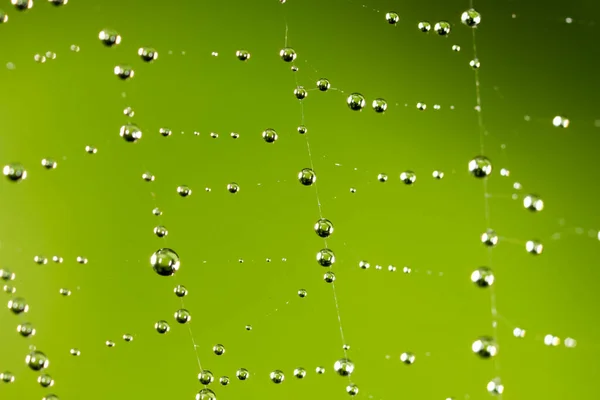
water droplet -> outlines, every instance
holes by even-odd
[[[302,86],[298,86],[295,90],[294,88],[294,95],[298,100],[302,100],[306,98],[308,94],[307,90],[303,87]]]
[[[226,350],[224,346],[221,344],[217,344],[213,346],[213,351],[215,355],[219,356],[224,354]]]
[[[316,373],[319,374],[324,374],[325,372],[325,368],[321,366],[317,366],[319,367],[316,367]]]
[[[239,50],[237,51],[236,52],[236,57],[241,61],[246,61],[251,58],[249,57],[251,56],[249,52],[245,50]]]
[[[525,247],[526,247],[526,251],[534,255],[538,255],[542,254],[543,250],[543,244],[537,240],[529,240],[528,242],[527,240]]]
[[[398,23],[399,21],[399,15],[395,12],[387,12],[385,16],[386,21],[390,24],[394,25]]]
[[[44,265],[48,263],[48,259],[47,258],[43,256],[37,255],[38,256],[34,256],[34,261],[35,263],[40,265]]]
[[[471,275],[471,281],[480,287],[484,288],[493,285],[495,278],[493,272],[490,268],[486,267],[480,267],[474,271]]]
[[[544,206],[544,202],[543,201],[539,196],[534,194],[531,194],[524,197],[523,202],[524,207],[529,210],[535,212],[543,210]]]
[[[162,215],[162,211],[158,208],[155,208],[152,210],[152,214],[156,216],[160,216]]]
[[[219,137],[218,133],[212,132],[210,134],[211,138],[215,139]]]
[[[315,183],[317,178],[315,173],[312,169],[308,168],[303,168],[298,174],[298,179],[301,184],[305,186],[310,186]]]
[[[501,395],[504,391],[504,387],[502,383],[501,382],[500,378],[495,378],[489,382],[486,387],[488,392],[493,395]]]
[[[306,375],[306,370],[303,368],[296,368],[293,373],[296,378],[299,379],[303,379]]]
[[[10,311],[11,310],[14,314],[18,315],[19,314],[26,313],[29,311],[29,307],[25,299],[18,297],[9,300],[7,305]]]
[[[65,288],[61,288],[59,291],[59,292],[61,295],[66,297],[71,295],[71,291],[70,290]]]
[[[492,166],[491,162],[487,157],[481,156],[477,156],[469,162],[468,167],[469,171],[474,177],[478,178],[482,178],[486,177],[490,175],[492,171]]]
[[[202,370],[198,375],[198,379],[200,383],[204,385],[208,385],[212,383],[214,379],[214,377],[211,371],[207,370]]]
[[[414,184],[416,180],[416,175],[414,172],[410,171],[405,171],[400,174],[400,180],[405,183],[405,184],[410,185]]]
[[[569,337],[570,338],[566,338],[564,342],[565,347],[572,348],[576,347],[577,343],[578,342],[574,339]]]
[[[70,46],[70,50],[74,52],[79,52],[80,50],[80,46],[74,44]]]
[[[323,218],[321,218],[315,223],[314,228],[314,230],[319,237],[326,238],[330,236],[334,231],[334,227],[332,223],[332,222],[327,219]]]
[[[346,390],[349,395],[354,396],[358,394],[359,393],[359,389],[357,385],[355,384],[350,384],[346,386]]]
[[[240,188],[238,184],[233,182],[227,185],[227,189],[230,193],[234,194],[239,192]]]
[[[318,89],[319,90],[323,92],[327,91],[330,89],[331,85],[329,80],[325,78],[322,78],[317,81],[316,85]]]
[[[236,377],[241,381],[243,381],[247,380],[250,376],[249,371],[244,368],[239,368],[236,373]]]
[[[560,339],[559,337],[549,334],[544,337],[544,344],[548,346],[557,346],[559,345],[561,340]]]
[[[245,328],[247,331],[250,331],[254,328],[250,325],[246,325]]]
[[[114,30],[108,29],[103,29],[99,34],[99,38],[105,46],[110,47],[120,44],[121,40],[121,37],[119,33]]]
[[[297,55],[294,49],[287,47],[280,50],[279,54],[282,60],[286,62],[292,62],[296,59]]]
[[[262,137],[264,141],[268,143],[272,143],[276,141],[278,138],[278,136],[275,130],[270,128],[265,130],[262,133]]]
[[[42,374],[38,376],[37,380],[40,385],[45,388],[50,387],[54,385],[54,381],[52,377],[50,375],[46,374]]]
[[[188,310],[184,309],[180,309],[175,312],[174,316],[177,322],[181,324],[183,324],[188,323],[191,319],[191,315]]]
[[[11,2],[15,7],[17,10],[22,11],[29,9],[30,9],[34,6],[33,0],[11,0]]]
[[[472,347],[472,351],[478,355],[483,358],[487,358],[494,357],[498,353],[498,349],[496,344],[493,338],[489,337],[481,337],[474,342],[473,341]]]
[[[557,116],[553,118],[552,124],[556,127],[566,128],[568,127],[570,123],[569,119],[566,118],[561,116]]]
[[[350,345],[346,344],[345,343],[342,347],[344,351],[345,350],[346,351],[350,349]]]
[[[382,113],[386,111],[388,106],[386,101],[384,99],[380,98],[373,100],[372,105],[373,110],[378,113]]]
[[[378,181],[383,183],[387,181],[388,177],[387,174],[383,173],[379,173],[377,177]]]
[[[285,378],[284,373],[280,370],[275,370],[270,373],[270,378],[273,383],[278,384],[282,383],[283,382]]]
[[[459,52],[461,49],[462,48],[458,45],[453,45],[452,48],[453,51]]]
[[[43,160],[42,158],[41,164],[44,168],[49,169],[55,169],[57,166],[57,162],[52,159],[48,158],[44,158]]]
[[[331,271],[329,271],[325,273],[323,278],[326,283],[333,283],[336,279],[335,273]]]
[[[129,117],[133,117],[135,114],[135,113],[131,107],[127,107],[123,110],[123,114]]]
[[[168,231],[167,228],[161,225],[157,226],[156,226],[153,231],[156,236],[160,238],[164,237],[168,235]]]
[[[302,125],[298,126],[297,130],[299,134],[306,134],[307,132],[307,127]]]
[[[155,176],[151,173],[147,171],[142,174],[142,178],[144,181],[151,182],[155,180]]]
[[[96,148],[92,146],[86,146],[85,149],[86,152],[90,154],[96,154],[97,152],[97,148]]]
[[[238,133],[232,132],[231,131],[230,136],[234,139],[240,138],[239,137],[240,135]]]
[[[138,49],[138,54],[143,61],[147,62],[151,62],[157,59],[158,55],[157,51],[153,48],[149,47],[142,47]]]
[[[3,169],[3,173],[10,181],[17,182],[24,180],[27,176],[27,172],[24,167],[24,166],[19,163],[10,163],[12,164],[5,165]]]
[[[110,348],[114,347],[115,346],[115,342],[111,340],[107,340],[105,343],[106,346]]]
[[[491,229],[487,229],[481,236],[481,242],[485,245],[489,247],[493,247],[493,246],[497,245],[499,238],[495,231]]]
[[[425,103],[423,103],[419,102],[418,104],[417,102],[417,110],[418,108],[421,112],[422,111],[426,110],[427,107]]]
[[[175,274],[180,266],[180,259],[178,255],[174,250],[167,248],[161,248],[152,254],[150,261],[153,268],[156,273],[162,276],[171,276]]]
[[[57,395],[53,394],[47,394],[41,399],[44,400],[59,400],[59,397]]]
[[[354,365],[353,362],[348,359],[344,358],[342,358],[335,362],[334,367],[335,372],[339,374],[337,375],[344,376],[349,376],[353,373],[354,369]]]
[[[172,133],[171,129],[163,127],[159,129],[159,134],[160,132],[161,136],[166,137],[171,136]]]
[[[426,21],[423,21],[418,23],[418,28],[421,32],[426,33],[430,31],[431,27],[430,23]]]
[[[81,355],[81,351],[80,350],[76,348],[73,348],[70,350],[70,354],[73,356],[77,357]]]
[[[192,190],[186,185],[181,185],[177,187],[177,193],[182,197],[187,197],[191,195],[192,194]]]
[[[445,21],[441,21],[437,23],[436,23],[433,30],[441,36],[446,36],[450,33],[451,29],[451,24]]]
[[[16,278],[16,274],[11,271],[10,270],[5,268],[1,268],[0,271],[0,279],[4,281],[10,281],[15,279]]]
[[[474,69],[479,69],[481,65],[480,61],[476,58],[469,62],[470,67]]]
[[[156,331],[160,334],[164,334],[170,331],[170,326],[166,321],[162,320],[159,321],[157,321],[154,326]]]
[[[131,334],[124,334],[122,337],[125,342],[129,342],[133,341],[134,338],[133,337]]]
[[[28,322],[20,323],[17,327],[17,331],[21,336],[26,337],[34,336],[36,332],[36,331],[32,324]]]
[[[443,178],[444,177],[444,173],[441,171],[436,170],[434,171],[433,171],[432,175],[434,179],[438,179],[438,180]]]
[[[39,371],[48,367],[49,363],[47,356],[43,353],[37,350],[33,350],[25,357],[25,362],[31,369],[35,371]]]
[[[195,399],[198,400],[216,400],[217,398],[215,394],[211,389],[205,388],[199,391],[196,395]]]
[[[9,371],[5,371],[1,373],[0,374],[0,380],[5,383],[13,383],[15,379],[14,375]]]
[[[414,363],[416,358],[414,354],[409,352],[405,352],[401,354],[400,359],[402,362],[408,365],[412,364]]]
[[[307,291],[305,289],[302,289],[298,290],[298,296],[301,298],[303,298],[307,296]]]
[[[328,249],[322,249],[317,253],[316,257],[317,261],[320,265],[324,267],[328,267],[332,266],[335,262],[336,261],[334,252],[332,250]]]
[[[16,288],[14,286],[8,285],[4,285],[3,288],[3,290],[5,293],[12,294],[16,293]]]
[[[359,93],[354,93],[347,97],[347,104],[350,109],[355,111],[359,111],[363,109],[366,105],[366,101],[363,95]]]
[[[0,9],[0,24],[8,22],[8,15],[5,11]]]
[[[88,259],[84,257],[80,256],[79,255],[76,259],[77,263],[82,264],[86,264],[88,263]]]
[[[223,377],[220,377],[219,381],[222,386],[227,386],[230,382],[230,381],[229,377],[225,376],[221,376]]]
[[[522,338],[525,337],[526,333],[526,331],[527,330],[516,327],[513,331],[513,335],[518,338]]]
[[[477,11],[473,9],[470,9],[462,13],[461,18],[461,22],[467,26],[471,27],[475,27],[479,25],[481,21],[481,16]]]
[[[182,285],[178,285],[174,288],[174,292],[177,297],[185,297],[188,293],[188,291],[186,287]]]
[[[123,80],[127,80],[134,77],[134,71],[130,66],[126,65],[119,65],[114,67],[114,74],[118,77]]]
[[[123,125],[120,129],[120,135],[126,142],[130,142],[134,143],[138,141],[142,137],[142,133],[138,126],[134,124],[125,124],[127,125]]]

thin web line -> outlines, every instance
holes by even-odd
[[[199,369],[199,373],[203,371],[201,361],[197,349],[198,347],[196,343],[191,325],[191,321],[186,323],[192,344],[193,346],[194,352]],[[151,191],[151,196],[153,200],[155,208],[159,208],[155,193]],[[162,211],[161,209],[161,214],[157,217],[159,225],[163,225]],[[167,238],[168,235],[166,235],[161,238],[163,241],[166,247],[168,247]],[[184,299],[180,298],[181,309],[186,309]],[[176,284],[180,284],[177,280],[177,276],[175,274],[175,280]],[[208,385],[204,385],[205,389]]]
[[[480,80],[478,67],[475,71],[475,86],[478,121],[479,132],[480,152],[482,156],[485,154],[484,135],[485,137],[485,127],[483,121],[481,102]],[[496,297],[494,286],[493,285],[488,288],[490,292],[490,304],[492,319],[493,336],[496,346],[498,346],[498,329]],[[484,214],[486,228],[490,230],[491,224],[491,220],[487,177],[483,180]],[[477,53],[476,32],[476,28],[472,27],[472,38],[473,56],[475,60],[478,60]],[[492,248],[488,248],[488,266],[493,272]],[[494,359],[494,368],[499,375],[500,369],[500,364],[496,356]],[[469,7],[472,10],[474,1],[470,0]],[[498,399],[502,399],[502,394],[500,394]]]
[[[344,353],[344,357],[348,358],[345,338],[341,316],[339,302],[335,285],[335,281],[331,283],[337,319],[338,321],[340,336],[342,343],[342,348]],[[318,210],[319,218],[323,219],[322,205],[318,191],[317,182],[315,181],[312,186],[314,187]],[[310,134],[307,131],[304,135],[305,137],[311,170],[314,170],[314,163],[308,135]],[[305,125],[305,114],[303,101],[300,99],[301,119],[301,125]],[[284,14],[286,28],[285,35],[285,45],[287,48],[289,27]],[[295,83],[297,88],[299,84],[296,74],[294,74]],[[326,239],[324,238],[324,244],[325,248],[328,248]]]

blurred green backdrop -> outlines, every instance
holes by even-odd
[[[63,399],[192,399],[201,387],[196,378],[199,368],[188,328],[175,322],[172,315],[182,305],[172,292],[178,282],[190,289],[185,301],[201,365],[218,379],[210,386],[220,399],[345,399],[348,380],[333,374],[333,363],[344,355],[334,296],[314,256],[325,244],[311,229],[319,216],[315,188],[299,185],[296,173],[312,164],[305,144],[308,136],[323,214],[336,228],[327,245],[336,252],[336,292],[348,354],[357,367],[351,379],[360,387],[359,399],[486,399],[486,383],[499,375],[508,399],[590,398],[598,355],[598,284],[597,198],[599,81],[594,62],[599,59],[598,32],[589,16],[598,14],[598,4],[582,1],[548,3],[479,0],[474,3],[483,20],[476,32],[485,150],[495,168],[488,182],[491,227],[502,237],[493,252],[500,352],[494,360],[480,360],[469,348],[479,336],[493,334],[489,290],[475,288],[468,277],[476,267],[489,264],[488,253],[478,238],[485,229],[483,183],[468,175],[467,162],[479,153],[479,136],[471,29],[459,23],[468,1],[314,0],[196,1],[72,0],[62,8],[37,0],[33,9],[20,13],[6,0],[1,2],[10,19],[0,26],[0,123],[0,163],[21,162],[29,172],[23,183],[0,180],[0,267],[16,272],[15,295],[26,299],[31,311],[18,317],[5,308],[0,314],[0,371],[12,371],[16,382],[0,385],[0,399],[39,399],[51,392]],[[23,360],[32,344],[49,356],[54,388],[42,389]],[[159,277],[148,264],[151,253],[166,245],[181,255],[181,270],[172,278]],[[417,22],[444,20],[453,24],[449,37],[420,33]],[[140,126],[144,137],[133,145],[119,137],[119,127],[130,120]],[[531,192],[541,194],[547,207],[536,215],[522,208],[522,196]],[[278,57],[288,26],[287,44],[297,50],[296,73]],[[118,30],[122,44],[108,49],[97,38],[103,28]],[[545,334],[576,338],[576,348],[544,346]],[[355,91],[368,98],[363,112],[349,111],[344,98]],[[135,78],[122,82],[111,73],[117,64],[131,64]],[[146,64],[135,54],[140,46],[156,47],[159,59]],[[524,251],[528,239],[542,240],[545,253],[536,257]],[[15,330],[24,320],[33,323],[38,334],[24,339]],[[375,114],[369,103],[380,96],[390,103],[386,114]],[[311,91],[301,106],[293,96],[296,81]],[[402,170],[416,171],[417,183],[407,187],[398,178]],[[264,128],[276,129],[280,140],[269,145],[260,138]],[[160,318],[171,322],[171,332],[160,336],[152,326]],[[64,263],[34,264],[35,255],[64,257]],[[317,92],[315,82],[324,76],[337,90]],[[277,386],[268,379],[274,369],[285,371],[286,381]],[[571,119],[567,130],[551,126],[556,114]],[[408,367],[398,360],[403,351],[414,352],[417,361]],[[401,20],[394,27],[384,20],[386,11],[398,11]],[[44,170],[39,161],[47,156],[59,162],[56,170]],[[252,372],[249,381],[238,382],[234,372],[242,367]],[[175,190],[179,184],[189,185],[194,194],[182,199]],[[168,227],[169,235],[161,240],[152,233],[159,223]],[[57,57],[38,64],[33,55],[53,51]],[[308,369],[307,378],[297,381],[291,372],[299,366]],[[240,48],[252,53],[247,63],[235,59]],[[227,353],[217,358],[211,346],[223,343]],[[230,181],[241,185],[235,196],[225,189]],[[526,338],[514,338],[514,327],[526,328]],[[296,133],[304,113],[308,134]],[[153,183],[141,180],[146,170],[157,176]],[[223,374],[233,381],[225,388],[217,383]],[[442,181],[431,178],[433,169],[446,173]],[[172,129],[171,137],[161,137],[159,128]],[[72,290],[70,298],[59,295],[60,287]],[[390,175],[386,183],[377,182],[379,172]],[[360,260],[370,261],[368,271],[357,267]],[[84,152],[87,145],[98,147],[97,155]],[[122,113],[127,106],[136,112],[131,119]],[[79,358],[69,355],[71,347],[82,350]],[[123,334],[135,335],[129,344],[120,339]],[[164,211],[160,218],[151,214],[155,206]],[[85,266],[76,262],[78,255],[90,260]],[[305,299],[296,294],[301,287],[309,292]],[[315,367],[325,366],[326,374],[316,375]]]

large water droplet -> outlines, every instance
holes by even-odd
[[[335,362],[334,367],[335,372],[339,374],[341,376],[347,376],[351,375],[354,370],[354,366],[353,362],[348,359],[344,358],[341,359]]]
[[[42,351],[33,350],[25,357],[25,362],[31,369],[35,371],[39,371],[48,367],[49,361],[46,355]]]
[[[12,164],[5,165],[3,169],[3,173],[10,181],[17,182],[24,180],[27,176],[27,172],[24,166],[19,163],[10,163]]]
[[[270,373],[270,378],[273,383],[278,384],[282,383],[283,382],[285,378],[284,373],[280,370],[275,370]]]
[[[490,175],[492,171],[492,166],[491,162],[487,157],[481,156],[477,156],[469,162],[468,167],[469,171],[474,177],[478,178],[482,178],[486,177]]]
[[[480,287],[484,288],[493,285],[495,278],[493,272],[490,268],[486,267],[480,267],[474,271],[471,275],[471,281]]]
[[[180,260],[178,254],[174,250],[167,248],[162,248],[153,253],[150,259],[150,262],[153,268],[156,273],[162,276],[171,276],[175,274],[180,266]]]
[[[99,38],[105,46],[110,47],[120,44],[121,40],[121,37],[119,33],[114,30],[110,29],[103,29],[99,34]]]

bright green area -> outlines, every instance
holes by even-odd
[[[598,353],[597,294],[600,214],[596,213],[598,154],[597,30],[589,19],[598,8],[565,2],[542,8],[505,1],[475,1],[484,19],[476,33],[480,70],[483,128],[478,122],[474,71],[468,65],[473,56],[472,30],[459,22],[468,1],[409,2],[336,0],[173,1],[73,0],[58,9],[41,0],[29,11],[19,12],[2,0],[10,20],[0,26],[0,163],[20,162],[29,170],[27,179],[17,184],[0,178],[0,266],[16,272],[16,295],[26,298],[31,311],[17,317],[4,307],[0,314],[0,371],[13,371],[16,382],[0,385],[1,400],[39,399],[51,392],[63,399],[192,399],[201,388],[193,341],[203,368],[231,378],[230,386],[210,385],[220,399],[345,399],[348,380],[333,374],[333,363],[344,355],[332,287],[314,257],[325,244],[312,229],[320,214],[315,189],[298,183],[297,172],[314,164],[322,212],[336,227],[327,244],[335,253],[335,288],[348,354],[356,366],[352,377],[363,399],[487,399],[486,382],[499,375],[503,380],[506,399],[575,399],[592,397]],[[468,276],[482,264],[494,268],[500,353],[494,360],[481,360],[469,350],[480,335],[493,335],[490,290],[475,288]],[[495,170],[487,182],[490,224],[502,236],[490,259],[478,236],[487,228],[483,182],[468,175],[467,162],[480,153],[480,133]],[[31,344],[48,355],[55,387],[42,389],[24,361]],[[163,246],[175,249],[182,263],[175,277],[159,277],[148,264],[152,253]],[[183,306],[172,291],[180,283],[190,290],[184,304],[193,317],[188,326],[176,324],[173,313]],[[416,26],[421,21],[449,20],[453,27],[449,37],[420,33]],[[522,208],[522,195],[539,192],[547,207],[537,215]],[[131,120],[144,132],[138,143],[128,143],[119,137],[119,127]],[[545,334],[577,338],[577,348],[544,346]],[[277,55],[285,43],[287,23],[287,44],[297,50],[296,73]],[[97,38],[103,28],[118,30],[122,44],[108,49]],[[353,92],[363,93],[368,105],[362,112],[349,111],[344,98]],[[160,55],[154,63],[144,63],[136,54],[141,46],[155,47]],[[111,72],[118,64],[131,64],[136,76],[123,82]],[[526,239],[541,239],[545,252],[537,257],[524,251]],[[21,338],[15,328],[26,320],[34,324],[37,335]],[[35,265],[35,255],[64,257],[64,264]],[[388,101],[388,112],[377,115],[369,106],[378,96]],[[406,169],[416,172],[416,184],[407,187],[398,177]],[[267,127],[277,130],[279,140],[268,145],[260,136]],[[555,115],[565,115],[572,123],[566,130],[551,126]],[[292,93],[298,83],[310,91],[301,106]],[[318,92],[315,81],[325,76],[337,90]],[[398,360],[403,351],[414,352],[417,361],[409,367]],[[275,386],[268,375],[277,368],[285,373],[284,383]],[[383,15],[393,9],[401,16],[397,26],[388,25]],[[56,59],[36,64],[34,54],[55,51]],[[152,326],[164,318],[172,327],[160,336]],[[48,171],[39,164],[44,157],[55,158],[59,167]],[[152,229],[162,223],[169,231],[167,238],[157,239]],[[236,369],[244,367],[252,374],[244,383],[235,378]],[[309,371],[302,382],[291,375],[297,366]],[[193,195],[181,198],[175,189],[185,183]],[[515,326],[528,330],[525,339],[512,337]],[[252,55],[245,63],[234,56],[242,48]],[[211,351],[218,342],[227,349],[221,357]],[[147,170],[156,176],[154,183],[141,180]],[[296,133],[303,116],[309,133]],[[228,193],[227,184],[239,183],[239,193]],[[446,173],[441,181],[430,177],[435,169]],[[129,105],[136,113],[130,120],[122,112]],[[159,128],[172,129],[171,137],[160,136]],[[87,145],[98,147],[97,155],[84,152]],[[390,176],[384,184],[376,179],[382,171]],[[61,287],[72,291],[70,298],[59,295]],[[359,269],[360,260],[369,261],[371,269]],[[164,211],[162,217],[151,215],[155,206]],[[90,260],[86,265],[76,263],[78,255]],[[78,358],[69,354],[71,347],[82,351]],[[134,340],[126,344],[123,334],[133,334]]]

